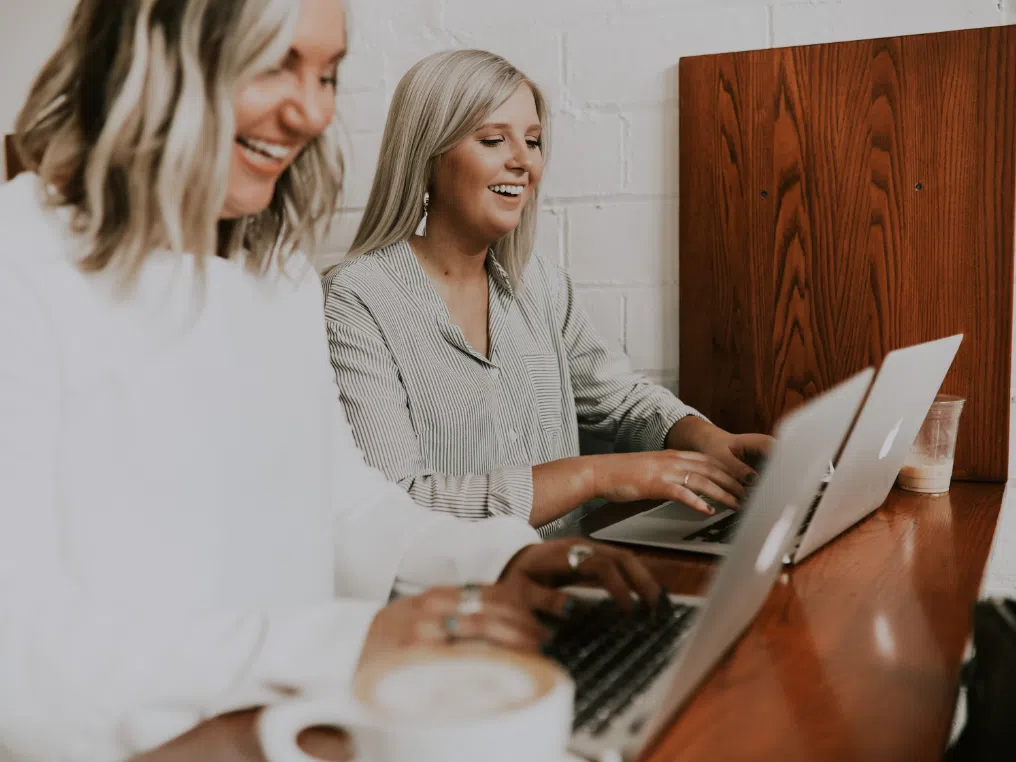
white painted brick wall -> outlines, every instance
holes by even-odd
[[[4,73],[0,80],[0,131],[6,134],[11,132],[18,111],[36,74],[60,39],[76,0],[34,0],[30,3],[17,0],[0,0],[0,64]]]
[[[575,107],[596,106],[609,110],[633,104],[660,103],[677,98],[676,64],[680,56],[713,52],[763,48],[770,42],[767,6],[754,2],[737,8],[715,7],[720,4],[704,2],[672,4],[653,11],[625,9],[599,18],[570,23],[565,30],[566,69],[569,76],[566,86],[566,97]]]
[[[585,289],[577,293],[577,300],[581,307],[586,311],[599,334],[613,349],[625,351],[625,295],[620,289]]]
[[[621,192],[623,188],[625,151],[622,146],[624,122],[619,114],[586,111],[577,113],[561,113],[554,118],[551,127],[550,164],[540,192],[549,198],[577,199],[616,195]],[[566,172],[556,169],[567,168]]]
[[[672,284],[677,280],[677,234],[676,215],[678,210],[676,199],[640,199],[635,198],[589,204],[573,203],[566,210],[567,228],[565,260],[573,279],[580,285]]]
[[[583,303],[594,309],[596,324],[609,340],[625,348],[636,366],[673,385],[677,376],[678,125],[676,64],[681,56],[767,47],[934,31],[1016,22],[1016,0],[520,0],[350,0],[353,14],[353,52],[342,71],[344,120],[353,133],[347,208],[328,243],[327,262],[340,256],[366,196],[383,121],[382,111],[399,78],[419,57],[450,47],[482,47],[503,54],[540,83],[552,102],[554,146],[545,177],[538,246],[544,255],[569,267]]]

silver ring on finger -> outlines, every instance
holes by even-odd
[[[689,481],[691,475],[691,471],[685,473],[684,477],[682,482],[684,487],[688,487]]]
[[[456,615],[448,615],[443,618],[442,622],[444,630],[449,641],[454,641],[460,638],[461,633],[459,617]]]
[[[567,555],[567,560],[569,567],[572,571],[577,571],[581,563],[582,563],[594,554],[593,548],[588,545],[582,544],[574,544],[569,549]]]
[[[459,600],[456,609],[456,614],[460,616],[468,616],[480,613],[483,609],[483,605],[482,588],[477,584],[469,583],[460,588]]]

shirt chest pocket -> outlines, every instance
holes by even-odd
[[[557,357],[553,355],[527,355],[523,357],[527,377],[534,399],[542,428],[549,433],[560,432],[562,424],[562,385]]]

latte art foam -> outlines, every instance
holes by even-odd
[[[566,677],[559,667],[541,656],[510,651],[475,643],[459,644],[404,652],[359,673],[356,680],[356,694],[364,707],[381,716],[405,722],[452,724],[495,716],[532,705],[549,695]]]

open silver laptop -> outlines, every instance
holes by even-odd
[[[884,360],[861,411],[835,464],[835,473],[826,486],[790,560],[794,562],[801,561],[881,506],[887,497],[953,361],[963,338],[962,334],[890,352]]]
[[[763,604],[781,568],[781,561],[795,539],[811,498],[870,385],[873,371],[869,369],[802,406],[781,421],[768,465],[750,497],[743,524],[706,597],[670,596],[670,608],[647,619],[614,618],[615,631],[605,632],[599,619],[575,644],[555,633],[549,655],[564,662],[577,682],[576,717],[570,750],[594,760],[629,759],[638,754],[669,722],[709,672],[743,633]],[[629,644],[618,641],[627,634],[626,627],[638,635]]]
[[[796,542],[785,560],[792,564],[802,560],[878,508],[886,498],[962,341],[962,334],[890,352],[884,361],[839,456],[808,503],[809,509]],[[645,545],[725,556],[745,514],[720,506],[716,516],[707,516],[678,502],[668,502],[593,534],[595,539]]]

